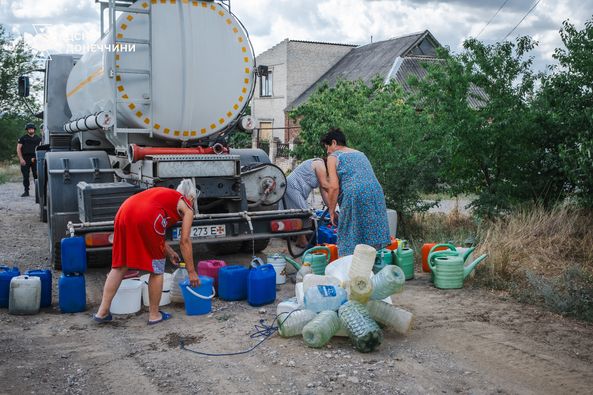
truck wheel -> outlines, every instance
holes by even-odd
[[[51,245],[50,246],[50,256],[52,259],[52,264],[54,269],[56,270],[60,270],[62,269],[61,260],[61,244],[60,242],[56,242]]]
[[[238,253],[241,250],[242,242],[228,242],[226,243],[221,243],[211,244],[207,245],[208,250],[213,253],[219,255],[226,255]]]
[[[254,247],[255,253],[260,252],[267,248],[269,244],[270,240],[271,239],[262,239],[258,240],[255,240],[254,244],[252,241],[247,241],[243,242],[241,247],[241,251],[247,253],[252,253],[252,247]]]

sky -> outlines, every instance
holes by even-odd
[[[452,0],[446,1],[426,0],[231,0],[232,12],[241,20],[249,32],[256,54],[261,53],[286,38],[297,40],[306,40],[364,45],[372,41],[379,41],[429,29],[439,42],[455,51],[460,51],[464,39],[476,37],[490,44],[506,38],[510,40],[523,35],[530,35],[540,43],[533,53],[536,69],[543,70],[545,65],[554,63],[552,56],[555,48],[562,46],[558,32],[567,18],[581,30],[586,20],[591,20],[593,16],[593,0]],[[43,56],[48,53],[77,52],[80,46],[94,43],[99,38],[100,24],[98,7],[93,0],[0,0],[0,21],[12,34],[22,37]]]

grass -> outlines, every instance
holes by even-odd
[[[489,254],[487,260],[479,266],[471,285],[506,291],[521,302],[540,305],[554,312],[593,322],[593,212],[564,206],[549,210],[537,207],[521,210],[494,222],[481,222],[460,213],[456,210],[446,215],[435,213],[417,214],[405,223],[404,232],[415,252],[419,263],[421,246],[427,242],[451,242],[456,245],[463,245],[470,241],[477,242],[476,256],[483,253]]]
[[[18,182],[21,178],[20,168],[17,163],[6,162],[0,162],[0,184],[3,184],[7,182]]]

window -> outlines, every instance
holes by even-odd
[[[272,70],[268,69],[266,73],[259,76],[260,96],[261,97],[271,97],[273,93]]]

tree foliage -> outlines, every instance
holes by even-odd
[[[27,98],[28,108],[23,99],[17,96],[18,76],[26,75],[36,68],[32,53],[23,40],[16,40],[7,33],[4,27],[0,24],[0,161],[10,160],[16,158],[16,146],[18,138],[24,133],[24,127],[27,122],[35,122],[39,125],[39,120],[32,116],[29,107],[34,111],[38,109],[34,96]],[[40,87],[33,86],[32,92]]]

